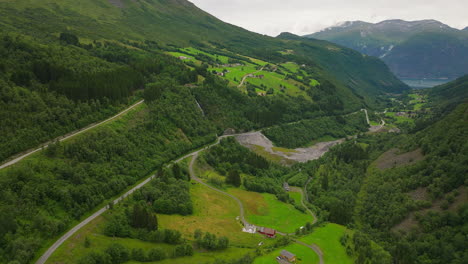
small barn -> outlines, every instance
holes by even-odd
[[[276,235],[276,230],[269,228],[264,227],[260,227],[258,230],[259,233],[271,238],[274,238]]]
[[[296,255],[295,255],[288,251],[284,250],[282,250],[279,257],[282,259],[292,263],[295,262],[296,262]]]

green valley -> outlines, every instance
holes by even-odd
[[[326,41],[304,38],[287,32],[271,38],[222,21],[185,0],[105,0],[59,1],[3,0],[0,7],[0,264],[49,263],[95,264],[182,263],[221,264],[304,263],[318,264],[465,263],[467,241],[467,102],[468,80],[466,76],[429,90],[412,90],[396,78],[381,60]]]

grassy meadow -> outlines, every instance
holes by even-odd
[[[351,233],[351,231],[340,225],[330,223],[324,226],[317,228],[310,234],[306,236],[299,239],[299,240],[308,244],[315,244],[319,246],[323,253],[324,257],[324,262],[328,264],[350,264],[354,263],[353,259],[347,255],[345,247],[340,244],[340,238],[346,233]]]
[[[239,189],[233,188],[228,190],[229,193],[239,198],[243,203],[246,210],[246,214],[247,220],[251,223],[259,226],[263,226],[275,229],[282,232],[291,233],[295,232],[297,228],[301,227],[312,220],[311,216],[295,209],[293,205],[284,203],[280,201],[272,194],[251,192]]]
[[[286,71],[281,73],[273,71],[264,70],[260,70],[260,67],[268,65],[269,63],[262,60],[247,57],[243,57],[247,60],[243,61],[243,65],[230,67],[222,67],[222,65],[212,65],[208,68],[209,72],[220,72],[227,71],[223,77],[224,79],[228,80],[231,86],[239,86],[244,76],[255,73],[255,75],[264,75],[264,78],[247,78],[244,83],[239,89],[246,92],[247,83],[257,86],[256,92],[264,94],[270,89],[273,89],[274,94],[284,93],[291,96],[303,96],[310,99],[305,90],[302,90],[298,87],[305,86],[313,87],[319,84],[316,80],[312,79],[309,83],[304,83],[291,79],[286,79],[287,75],[293,75],[298,77],[298,79],[303,80],[307,75],[306,71],[301,70],[301,67],[295,63],[291,62],[281,64]],[[229,64],[229,57],[215,54],[211,54],[192,47],[179,49],[179,52],[168,52],[168,54],[177,57],[183,56],[188,57],[187,62],[194,62],[198,65],[201,65],[202,61],[196,59],[197,56],[201,56],[217,62],[220,64]]]
[[[280,255],[281,250],[286,250],[296,255],[297,259],[297,264],[315,264],[319,263],[319,259],[316,253],[311,249],[302,245],[298,244],[292,244],[275,250],[263,256],[256,258],[253,264],[277,264],[276,258]]]

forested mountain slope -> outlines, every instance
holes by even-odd
[[[395,20],[388,20],[375,24],[359,21],[350,21],[337,26],[328,28],[316,33],[308,35],[305,37],[327,40],[356,50],[368,55],[378,57],[385,61],[396,75],[403,78],[456,78],[468,73],[468,40],[468,35],[466,31],[452,28],[444,24],[434,20],[411,21]]]
[[[431,89],[429,93],[432,98],[434,106],[441,108],[445,107],[452,108],[459,104],[461,102],[466,102],[468,99],[468,74],[454,81],[440,86],[435,87]]]
[[[468,202],[466,194],[468,169],[467,164],[468,145],[466,140],[468,131],[466,93],[468,85],[462,78],[457,81],[434,89],[430,98],[436,104],[450,102],[450,107],[434,108],[433,121],[423,129],[397,135],[386,133],[374,135],[363,135],[328,152],[323,159],[308,164],[309,175],[313,177],[308,191],[314,202],[322,211],[321,215],[332,222],[351,225],[383,246],[391,255],[394,263],[463,263],[466,258]],[[377,260],[382,253],[376,252],[365,242],[353,249],[359,264],[369,260],[373,263],[392,263],[387,259]]]
[[[108,116],[135,100],[132,96],[146,84],[155,80],[158,76],[171,75],[178,84],[194,84],[203,79],[199,77],[204,70],[191,68],[176,58],[172,58],[163,53],[182,47],[196,46],[212,54],[226,54],[237,59],[240,55],[263,59],[270,63],[283,63],[291,61],[299,65],[304,65],[311,76],[320,82],[320,86],[306,87],[314,97],[313,102],[308,102],[310,111],[321,109],[326,112],[351,112],[363,107],[375,107],[379,105],[378,95],[386,92],[397,93],[408,88],[393,76],[382,62],[327,42],[296,39],[273,38],[257,34],[223,22],[199,9],[186,0],[122,1],[97,0],[73,1],[51,1],[9,0],[0,2],[0,52],[4,59],[0,64],[0,84],[2,103],[6,105],[2,110],[2,137],[0,160],[4,160],[14,154]],[[301,119],[297,115],[292,119]]]
[[[378,107],[380,94],[401,92],[408,88],[391,74],[382,62],[324,41],[272,38],[253,33],[222,22],[184,0],[58,1],[7,0],[0,3],[0,135],[0,160],[48,140],[109,116],[136,100],[144,98],[146,102],[123,117],[63,143],[52,144],[40,152],[0,172],[0,262],[28,263],[61,234],[84,216],[176,157],[211,142],[227,128],[245,131],[319,116],[344,114],[356,111],[363,107]],[[278,94],[263,96],[246,93],[206,69],[213,64],[208,55],[202,56],[199,64],[188,64],[168,53],[178,51],[183,47],[195,47],[212,56],[225,55],[234,60],[240,57],[253,63],[259,58],[270,64],[278,64],[291,61],[308,71],[317,84],[304,87],[313,97]]]
[[[50,0],[40,2],[24,0],[18,1],[7,1],[0,4],[2,15],[0,21],[5,28],[11,28],[27,34],[56,35],[62,32],[71,32],[86,40],[112,39],[117,41],[132,40],[140,42],[149,41],[156,41],[159,45],[174,44],[180,46],[208,45],[221,49],[225,48],[241,54],[258,57],[272,61],[292,59],[282,57],[279,52],[289,49],[290,44],[277,39],[253,33],[238,27],[223,22],[199,9],[188,1],[182,0],[130,1],[86,0],[79,3],[72,1],[54,1]],[[300,43],[295,42],[293,48],[302,51],[300,55],[304,61],[321,66],[332,64],[322,57],[332,56],[344,61],[360,59],[359,56],[346,56],[346,52],[336,52],[335,46],[329,43],[316,42],[313,49],[302,49]],[[373,89],[380,91],[406,89],[403,85],[389,75],[383,80],[376,78],[374,83],[364,82],[360,85],[374,86]],[[371,59],[363,59],[367,63],[375,68],[376,72],[386,72],[385,68],[380,66]],[[349,82],[351,78],[366,80],[364,74],[357,76],[355,72],[352,76],[339,78],[343,82]],[[341,67],[337,70],[345,71],[346,67]],[[329,76],[335,76],[335,72],[330,72]],[[40,23],[29,23],[32,21],[40,21]]]

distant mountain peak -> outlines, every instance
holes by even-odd
[[[292,33],[288,32],[283,32],[281,33],[276,37],[280,39],[294,40],[301,39],[302,37]]]
[[[431,30],[439,30],[452,29],[451,27],[439,21],[432,19],[420,20],[412,21],[408,21],[400,19],[390,19],[375,23],[371,23],[363,21],[358,20],[354,21],[346,21],[340,22],[330,27],[324,29],[314,34],[325,33],[323,32],[341,31],[349,29],[357,29],[364,30],[368,33],[371,33],[372,30],[386,30],[390,29],[396,31],[401,31],[403,32],[408,31],[419,30],[421,31],[430,29]]]
[[[378,57],[385,61],[397,76],[416,78],[455,78],[468,71],[468,27],[463,30],[453,28],[439,21],[431,19],[412,21],[407,21],[400,19],[392,19],[374,23],[368,23],[360,21],[351,21],[343,22],[313,34],[304,37],[326,40],[358,51],[367,55]]]

